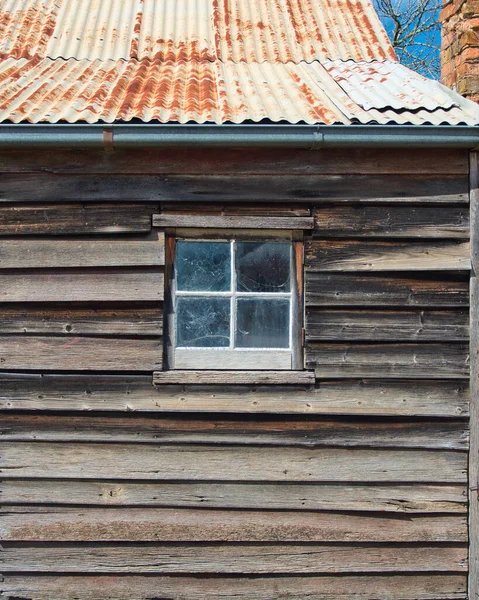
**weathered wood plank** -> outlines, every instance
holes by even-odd
[[[167,202],[161,202],[161,213],[165,215],[200,215],[223,216],[288,217],[311,217],[311,210],[309,206],[290,202],[284,204],[263,202],[259,204],[258,203],[244,202],[234,204],[230,204],[219,202],[204,203],[192,202]]]
[[[25,598],[32,600],[143,600],[160,596],[174,600],[231,600],[233,592],[236,600],[279,600],[370,600],[375,597],[390,600],[466,600],[467,577],[461,574],[393,575],[328,576],[224,577],[190,577],[103,575],[81,575],[77,576],[55,575],[30,576],[24,573],[20,575],[5,574],[1,585],[6,600]]]
[[[224,215],[220,216],[210,215],[181,215],[155,214],[153,217],[153,226],[160,227],[209,228],[227,229],[232,228],[255,229],[281,229],[296,230],[313,229],[315,220],[311,217],[270,217],[248,216],[228,216]]]
[[[467,489],[465,485],[405,484],[401,485],[319,484],[254,483],[248,484],[187,482],[179,483],[86,481],[64,480],[4,480],[0,489],[0,500],[2,505],[53,504],[61,506],[76,505],[129,507],[138,506],[181,508],[202,508],[260,510],[292,510],[296,511],[323,510],[399,513],[444,513],[467,514]]]
[[[471,337],[470,341],[471,363],[471,413],[470,418],[471,440],[469,466],[469,501],[470,505],[469,518],[469,531],[470,535],[469,550],[469,598],[475,600],[479,599],[479,326],[478,322],[479,306],[479,282],[477,276],[479,269],[479,155],[471,152],[471,178],[470,182],[471,194],[471,249],[472,267],[470,284],[471,296]]]
[[[444,241],[411,242],[397,241],[392,242],[370,240],[366,241],[350,240],[314,240],[305,244],[305,267],[311,271],[439,271],[468,270],[470,266],[470,247],[468,242]]]
[[[433,572],[442,573],[467,571],[467,548],[427,546],[418,547],[356,546],[330,546],[314,544],[302,545],[222,545],[185,546],[145,545],[113,546],[88,546],[63,548],[53,547],[44,548],[32,547],[21,548],[5,546],[2,552],[2,571],[6,573],[24,570],[33,573],[58,571],[64,573],[127,573],[131,574],[152,573],[176,573],[273,574],[358,573],[378,573]]]
[[[153,376],[153,383],[157,385],[172,384],[197,384],[195,385],[208,384],[232,385],[239,384],[262,385],[274,384],[291,385],[314,385],[315,379],[313,371],[215,371],[208,370],[202,371],[189,371],[175,370],[173,371],[155,372]]]
[[[80,410],[109,411],[197,412],[315,414],[459,417],[467,417],[469,408],[469,391],[467,381],[445,381],[423,380],[401,381],[386,380],[338,381],[321,381],[317,389],[294,389],[278,386],[273,387],[261,386],[253,389],[245,386],[230,386],[223,388],[216,386],[168,386],[153,388],[150,377],[100,376],[80,376],[9,374],[0,374],[0,408],[4,410],[76,411]]]
[[[71,371],[102,371],[151,371],[162,366],[163,345],[162,339],[141,339],[65,336],[56,337],[42,336],[0,336],[0,369]]]
[[[307,340],[320,340],[341,341],[346,340],[365,341],[467,341],[469,334],[469,312],[452,310],[445,311],[425,310],[334,310],[309,307],[306,311],[306,324],[305,328]]]
[[[427,206],[366,206],[362,205],[352,206],[341,206],[323,207],[314,209],[315,227],[313,233],[313,238],[365,238],[414,238],[469,239],[469,214],[467,208]]]
[[[86,301],[90,302],[105,301],[115,302],[124,301],[162,301],[164,294],[164,281],[163,272],[157,268],[153,269],[125,267],[121,269],[68,270],[44,271],[0,272],[0,302],[79,302]]]
[[[469,378],[469,349],[468,344],[457,343],[451,344],[432,343],[414,344],[409,343],[395,344],[386,344],[352,343],[348,344],[332,343],[315,343],[311,342],[306,345],[306,368],[314,368],[317,377],[328,378],[359,377],[396,378]]]
[[[164,233],[156,231],[146,236],[122,236],[108,237],[102,236],[57,238],[8,238],[1,241],[0,246],[0,269],[64,268],[75,267],[160,266],[164,266]]]
[[[454,174],[467,176],[469,171],[467,150],[421,148],[394,149],[372,149],[360,148],[311,150],[270,148],[265,149],[249,148],[247,153],[241,148],[206,149],[193,147],[186,149],[141,149],[127,150],[115,149],[112,153],[94,149],[83,150],[63,148],[59,151],[54,149],[5,151],[0,152],[0,172],[44,171],[65,174],[82,173],[175,174],[180,173],[203,174],[207,172],[217,174],[268,174],[289,173],[298,175],[311,173],[334,174],[406,174],[443,175]]]
[[[364,306],[371,307],[375,306],[414,307],[467,307],[469,303],[469,283],[467,279],[459,275],[449,276],[438,274],[432,275],[427,273],[412,275],[389,273],[385,275],[380,275],[365,273],[356,274],[352,273],[319,273],[307,271],[305,275],[306,292],[305,297],[306,305],[329,306]]]
[[[67,507],[4,507],[1,512],[0,533],[2,541],[85,542],[141,541],[146,542],[276,542],[412,542],[428,543],[437,542],[448,543],[467,542],[467,517],[463,515],[371,515],[361,515],[313,512],[249,511],[234,511],[181,509],[155,508],[95,508],[79,509]]]
[[[454,451],[321,448],[273,448],[226,446],[166,445],[162,446],[142,444],[97,444],[38,442],[34,444],[27,442],[1,442],[0,447],[1,456],[0,471],[3,479],[43,478],[62,479],[92,479],[103,478],[107,472],[109,479],[235,481],[372,482],[414,482],[463,483],[466,479],[467,453]]]
[[[152,221],[151,214],[155,208],[147,205],[106,205],[100,206],[79,204],[75,205],[51,206],[47,205],[39,206],[0,206],[0,235],[49,235],[110,234],[133,233],[147,233],[151,231]]]
[[[436,203],[455,203],[464,204],[468,202],[468,182],[465,176],[409,175],[323,175],[309,174],[304,176],[292,175],[250,175],[243,173],[234,177],[234,186],[230,175],[212,175],[206,170],[203,174],[105,175],[78,174],[66,176],[48,173],[5,173],[0,175],[0,202],[101,202],[155,202],[174,199],[178,201],[196,201],[200,199],[209,202],[219,199],[223,201],[304,201],[314,201],[405,202],[418,201]]]
[[[314,447],[328,446],[349,447],[418,448],[468,450],[468,430],[463,420],[447,421],[424,421],[410,420],[398,422],[382,421],[354,422],[336,419],[319,419],[309,416],[305,419],[286,417],[257,417],[254,421],[248,418],[221,419],[209,416],[200,419],[196,415],[189,418],[144,417],[140,415],[116,416],[95,415],[63,416],[15,414],[4,414],[0,424],[0,439],[14,441],[62,441],[107,442],[224,444]]]
[[[53,306],[49,305],[39,308],[33,305],[20,306],[16,305],[4,305],[0,312],[0,334],[35,334],[100,335],[157,336],[162,335],[163,310],[158,307],[115,307],[101,308]]]

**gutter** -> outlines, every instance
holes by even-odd
[[[439,147],[448,148],[479,149],[479,127],[465,126],[343,125],[241,124],[237,125],[193,124],[6,124],[0,125],[0,149],[24,149],[64,147],[95,148],[108,150],[145,147],[150,148],[189,147],[284,147],[314,149],[341,147],[346,148],[374,147],[393,148],[417,147],[430,148]]]

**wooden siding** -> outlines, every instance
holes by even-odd
[[[468,571],[469,329],[469,266],[468,153],[450,150],[361,150],[354,151],[238,150],[9,152],[0,154],[0,486],[2,554],[2,598],[38,600],[145,600],[158,597],[175,599],[342,600],[385,598],[392,600],[466,600]],[[305,371],[294,373],[204,373],[163,371],[163,313],[165,249],[162,227],[191,226],[303,227],[305,234]]]

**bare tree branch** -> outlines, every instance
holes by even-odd
[[[396,51],[398,57],[402,63],[426,76],[438,79],[440,75],[440,59],[439,55],[440,37],[440,26],[438,15],[442,4],[441,0],[374,0],[375,7]]]

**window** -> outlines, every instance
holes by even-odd
[[[249,369],[281,370],[297,368],[298,333],[301,323],[298,314],[298,283],[295,245],[290,231],[268,236],[238,232],[226,235],[224,231],[216,236],[212,231],[200,237],[189,235],[176,236],[170,301],[171,307],[169,364],[174,369]]]

